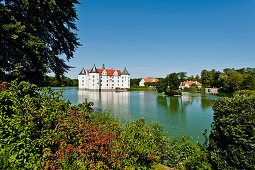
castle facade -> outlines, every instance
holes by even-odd
[[[103,64],[102,69],[97,69],[95,65],[94,65],[92,69],[88,70],[86,70],[83,68],[78,76],[79,85],[79,89],[85,90],[98,91],[125,91],[130,88],[130,75],[127,70],[126,67],[122,72],[119,70],[109,69],[105,69]]]

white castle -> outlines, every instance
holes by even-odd
[[[97,69],[95,65],[94,65],[92,69],[86,71],[84,67],[78,76],[79,85],[79,89],[85,90],[100,91],[113,91],[120,90],[124,91],[130,88],[130,75],[125,67],[122,73],[120,70],[109,69],[105,69],[103,64],[102,69]]]

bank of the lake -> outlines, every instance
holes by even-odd
[[[210,126],[213,120],[213,111],[211,107],[217,97],[209,94],[185,93],[181,97],[173,96],[170,97],[154,95],[157,92],[149,91],[140,91],[118,92],[95,92],[80,90],[76,87],[64,87],[63,98],[70,99],[71,103],[76,105],[83,102],[85,98],[93,102],[95,111],[111,111],[115,117],[121,117],[123,123],[130,121],[134,121],[139,118],[145,117],[147,121],[156,121],[163,125],[165,130],[169,136],[175,136],[179,137],[183,135],[191,136],[197,139],[199,135],[200,140],[205,129],[210,130]]]
[[[141,87],[137,86],[139,87],[132,87],[127,90],[129,91],[157,91],[156,88],[148,87]]]

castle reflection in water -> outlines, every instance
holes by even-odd
[[[101,111],[101,108],[103,108],[103,111],[110,111],[114,114],[119,114],[117,115],[123,114],[127,114],[129,113],[130,99],[130,92],[95,92],[82,90],[78,90],[78,103],[80,103],[84,102],[85,99],[88,99],[88,101],[93,101],[95,111]]]

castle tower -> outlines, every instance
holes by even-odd
[[[95,65],[94,65],[92,69],[90,70],[89,75],[89,89],[96,90],[100,90],[101,88],[101,80],[100,75]]]
[[[129,88],[130,88],[130,75],[126,68],[125,66],[125,68],[121,74],[121,87],[126,89]]]
[[[79,72],[78,79],[79,89],[85,89],[86,87],[86,72],[84,68],[83,66],[83,68],[80,73]]]

